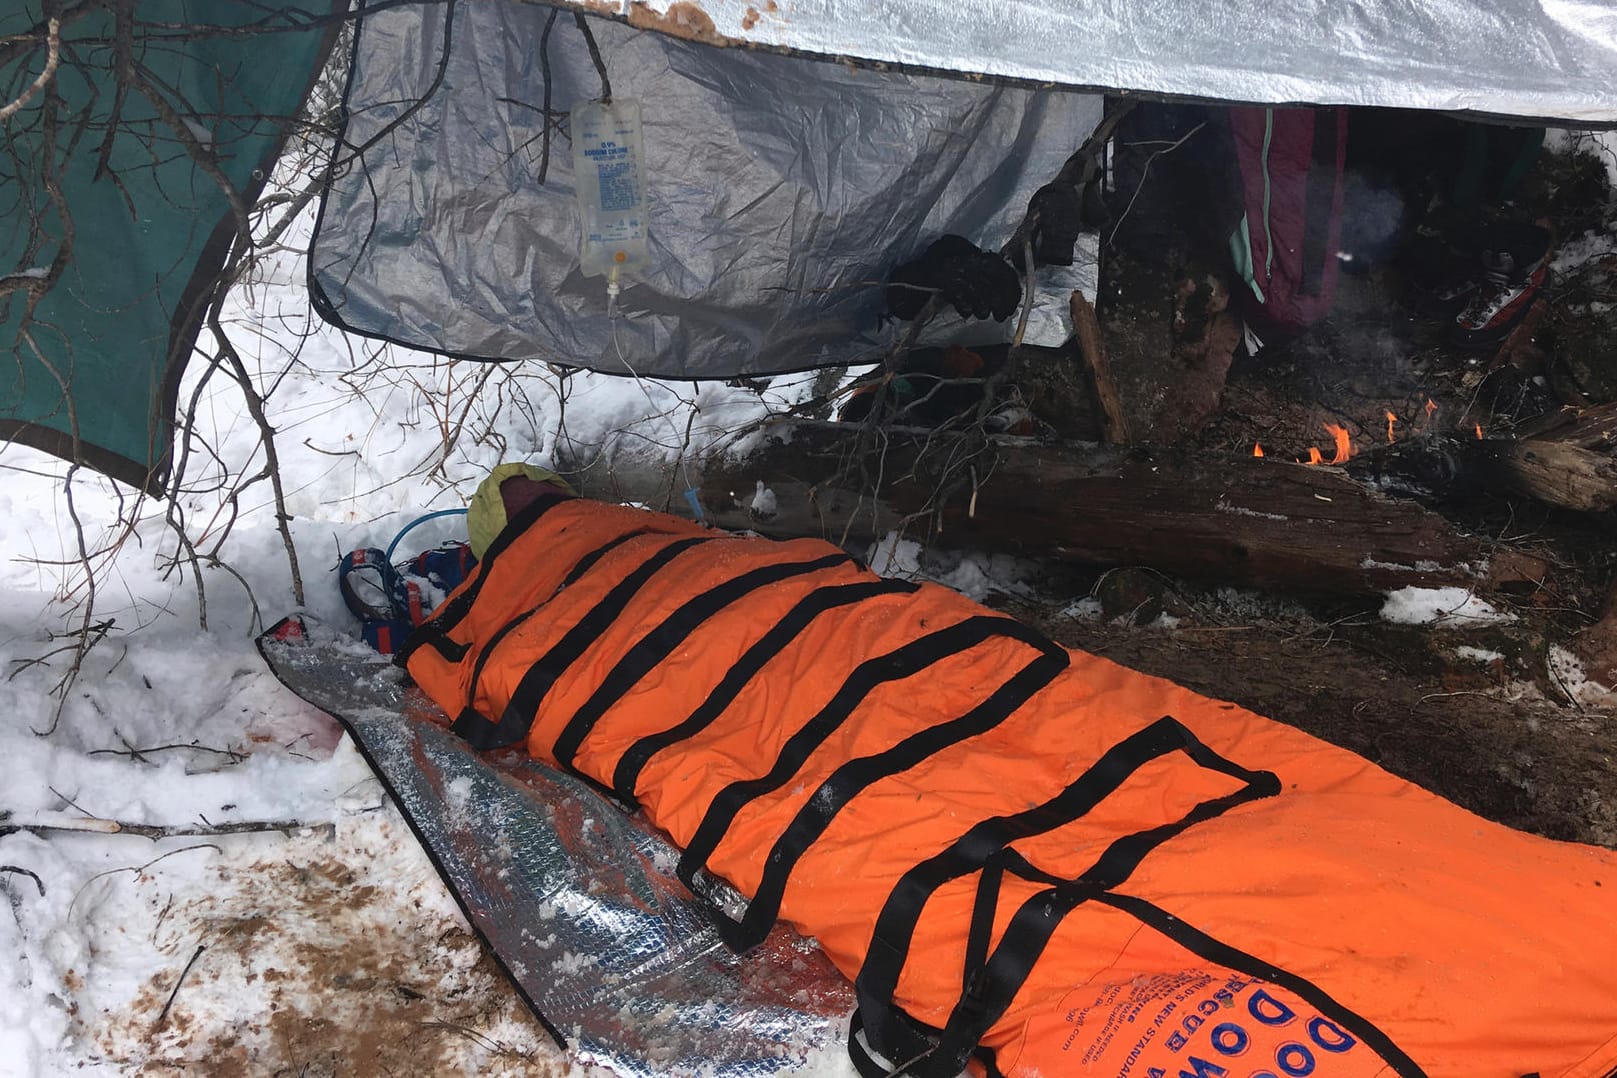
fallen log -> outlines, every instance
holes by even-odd
[[[1559,507],[1585,512],[1603,512],[1617,508],[1617,461],[1610,454],[1589,450],[1568,442],[1543,440],[1509,442],[1486,440],[1477,449],[1484,470],[1508,490]]]
[[[961,547],[1109,566],[1147,566],[1183,576],[1305,593],[1373,594],[1408,585],[1469,587],[1488,590],[1541,582],[1549,568],[1537,557],[1458,532],[1447,519],[1414,503],[1387,497],[1334,469],[1235,455],[1190,455],[1178,450],[995,438],[975,454],[963,435],[890,429],[869,431],[852,424],[797,422],[774,429],[769,440],[746,455],[687,462],[676,474],[667,461],[628,453],[607,454],[568,475],[586,496],[638,503],[690,515],[693,496],[709,523],[730,528],[750,528],[777,536],[824,536],[838,541],[869,540],[899,529],[909,536]],[[935,498],[946,472],[952,486],[940,505]]]
[[[1617,459],[1610,451],[1588,448],[1584,444],[1600,444],[1600,424],[1591,424],[1529,439],[1495,438],[1476,439],[1452,434],[1426,436],[1364,454],[1349,465],[1349,471],[1360,478],[1401,483],[1418,496],[1446,496],[1467,491],[1519,495],[1561,508],[1585,512],[1606,512],[1617,508]]]
[[[1593,407],[1564,407],[1518,429],[1517,433],[1519,438],[1564,443],[1592,450],[1607,449],[1617,445],[1617,401]]]

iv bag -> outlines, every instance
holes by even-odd
[[[648,261],[643,143],[640,105],[636,99],[618,99],[607,102],[593,101],[575,106],[570,113],[575,192],[581,217],[580,258],[583,275],[590,277],[605,275],[615,282],[620,273],[637,270]]]

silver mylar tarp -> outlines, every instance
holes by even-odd
[[[1002,0],[615,0],[609,7],[638,23],[738,44],[1050,84],[1244,103],[1357,105],[1456,111],[1607,124],[1617,121],[1617,3],[1607,0]],[[609,10],[598,0],[561,0],[594,13]]]
[[[1008,237],[1034,190],[1049,180],[1100,120],[1099,97],[871,71],[771,54],[714,48],[591,18],[616,97],[639,99],[644,113],[652,266],[623,290],[619,318],[608,321],[605,280],[581,276],[569,142],[553,131],[544,183],[544,26],[556,9],[536,4],[482,0],[385,9],[362,16],[339,159],[365,146],[358,164],[338,173],[325,199],[311,258],[311,292],[323,316],[350,329],[434,351],[486,359],[533,360],[666,377],[716,377],[795,370],[873,358],[897,328],[878,332],[883,280],[894,263],[951,230],[995,248]],[[562,110],[600,95],[600,79],[571,13],[561,14],[547,48],[552,109]],[[977,326],[1006,340],[1010,322]]]
[[[1377,105],[1617,123],[1617,0],[1152,0],[620,0],[563,0],[588,12],[616,12],[641,28],[591,17],[615,96],[639,98],[644,110],[653,265],[624,291],[620,318],[608,321],[604,280],[579,274],[569,143],[554,123],[544,166],[546,82],[553,117],[602,90],[571,10],[556,21],[546,49],[540,39],[557,8],[506,0],[382,7],[360,18],[339,160],[345,161],[324,201],[309,272],[315,305],[327,319],[358,332],[452,355],[535,361],[668,377],[731,377],[874,359],[898,330],[878,327],[884,277],[945,231],[997,248],[1040,187],[1099,121],[1100,98],[1071,86],[1237,102]],[[1044,295],[1029,340],[1055,344],[1065,337],[1065,296],[1091,276],[1040,272]],[[935,337],[967,344],[1008,337],[1009,324],[939,325]],[[884,66],[994,76],[989,82],[872,69]],[[861,68],[803,57],[859,59]]]
[[[582,783],[514,753],[480,754],[440,724],[444,715],[400,670],[362,644],[310,618],[289,619],[259,638],[260,651],[278,678],[303,699],[339,718],[395,799],[474,925],[535,1009],[581,1062],[600,1065],[625,1078],[702,1074],[714,1078],[767,1078],[839,1052],[853,1004],[853,989],[814,944],[782,925],[745,957],[729,953],[703,908],[672,875],[679,853],[638,814],[632,818]]]

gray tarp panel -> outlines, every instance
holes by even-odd
[[[995,247],[1008,236],[1033,190],[1050,179],[1100,119],[1098,97],[871,71],[757,52],[709,47],[591,19],[617,97],[639,98],[644,108],[652,266],[624,289],[618,318],[607,320],[605,280],[580,275],[569,143],[554,136],[542,185],[545,77],[539,40],[553,9],[537,4],[481,2],[401,7],[365,14],[360,27],[340,158],[363,146],[360,163],[339,173],[323,205],[310,265],[311,293],[323,316],[351,330],[449,354],[495,359],[536,360],[666,377],[719,377],[873,359],[894,329],[877,334],[882,280],[895,261],[949,230]],[[598,76],[570,13],[557,21],[548,46],[552,108],[561,111],[601,93]],[[1003,338],[1010,325],[988,325]]]
[[[810,54],[1064,85],[1255,103],[1344,104],[1479,112],[1578,121],[1617,122],[1617,5],[1608,0],[947,0],[622,0],[607,7],[598,0],[563,0],[596,13],[615,10],[635,23],[711,40],[777,48]]]

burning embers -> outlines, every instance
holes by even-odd
[[[1355,455],[1352,436],[1345,426],[1327,421],[1322,427],[1332,440],[1333,446],[1332,456],[1328,459],[1318,446],[1308,446],[1306,457],[1294,458],[1297,463],[1309,465],[1343,465]],[[1405,422],[1394,412],[1388,409],[1385,413],[1387,445],[1395,443],[1399,436],[1399,424]],[[1416,432],[1422,427],[1429,427],[1438,410],[1438,405],[1428,397],[1421,409],[1424,414],[1424,422],[1413,427]],[[1254,443],[1252,453],[1253,457],[1265,457],[1266,453],[1261,443]],[[1475,437],[1480,440],[1484,438],[1483,427],[1477,422],[1474,426]]]

